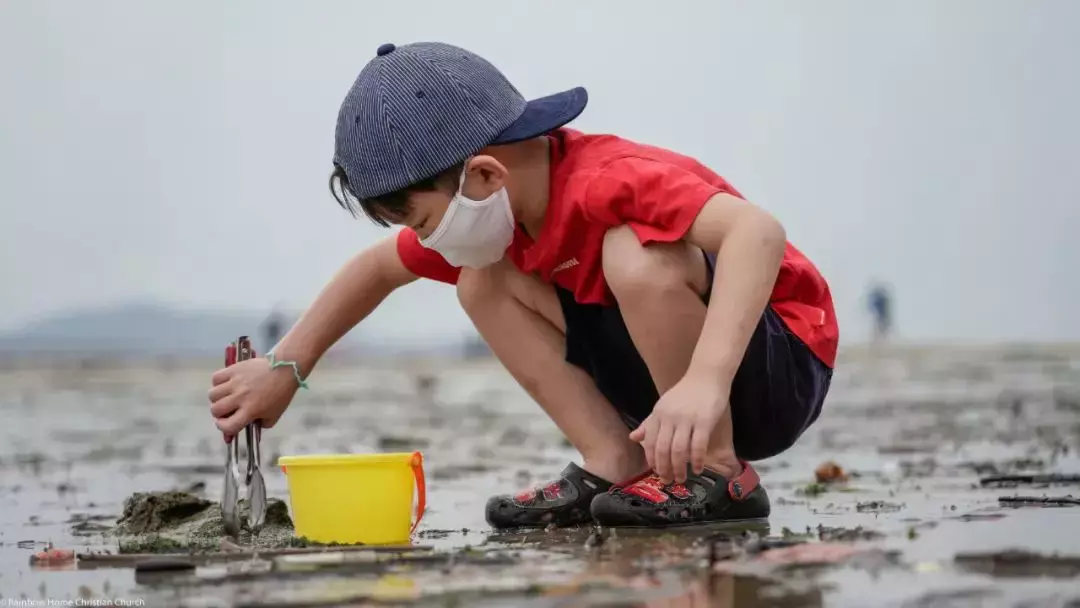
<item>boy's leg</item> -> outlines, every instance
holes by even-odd
[[[663,395],[681,379],[688,369],[703,328],[707,308],[705,300],[711,288],[711,272],[706,258],[697,247],[683,241],[643,247],[629,227],[621,227],[607,232],[604,245],[604,268],[606,281],[617,299],[622,316],[634,345],[645,363],[659,395]],[[742,469],[733,448],[731,411],[729,406],[711,437],[705,465],[727,477],[737,475]]]
[[[566,328],[559,300],[553,288],[519,271],[507,259],[482,270],[462,269],[457,288],[460,302],[491,349],[511,374],[533,399],[537,401],[583,457],[583,471],[572,465],[557,479],[542,489],[494,498],[488,504],[488,522],[497,527],[557,524],[569,525],[590,521],[589,504],[593,496],[608,489],[612,483],[640,473],[646,467],[642,447],[629,440],[626,425],[589,376],[581,369],[566,362]]]
[[[684,483],[665,486],[653,475],[596,499],[593,505],[593,516],[603,525],[665,525],[766,517],[769,513],[768,499],[747,459],[760,459],[785,451],[817,416],[832,373],[789,331],[775,312],[766,308],[749,344],[731,388],[730,407],[711,438],[706,471]],[[659,390],[643,397],[610,397],[616,407],[630,413],[629,418],[639,424],[649,414],[658,397],[684,376],[704,323],[713,270],[700,250],[683,242],[643,247],[628,227],[611,230],[604,241],[605,278],[620,305],[606,338],[597,337],[598,343],[592,348],[602,350],[599,339],[620,343],[624,332]],[[609,387],[615,382],[609,372],[608,378],[597,378],[601,391],[618,391]]]

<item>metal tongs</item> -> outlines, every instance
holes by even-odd
[[[266,489],[260,466],[261,460],[260,455],[261,423],[257,420],[248,424],[244,430],[247,446],[248,463],[245,478],[245,483],[247,490],[248,515],[247,520],[249,530],[256,534],[264,523],[267,508]],[[225,529],[231,536],[238,537],[240,532],[239,507],[239,493],[241,474],[239,468],[239,437],[225,435],[227,451],[224,491],[221,507],[222,517]],[[230,366],[238,362],[254,358],[256,355],[247,336],[241,336],[226,348],[225,365]]]

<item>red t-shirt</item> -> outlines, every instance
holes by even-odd
[[[607,135],[587,135],[565,127],[551,134],[551,176],[549,200],[541,233],[535,242],[518,226],[506,254],[520,270],[572,292],[579,303],[612,305],[616,302],[603,276],[601,254],[605,231],[627,223],[643,244],[682,240],[707,200],[720,192],[742,197],[730,184],[697,161],[674,152]],[[790,329],[830,368],[835,362],[839,331],[828,284],[811,262],[789,242],[769,303]],[[397,248],[404,265],[416,275],[448,283],[455,283],[461,270],[449,264],[437,251],[423,247],[414,231],[406,227],[398,233]]]

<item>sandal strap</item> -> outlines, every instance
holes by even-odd
[[[563,470],[559,475],[581,489],[593,492],[601,492],[606,491],[614,485],[606,480],[590,473],[571,461]]]
[[[749,462],[740,459],[739,461],[743,469],[739,475],[732,478],[728,479],[713,471],[707,469],[702,473],[718,482],[726,482],[728,493],[731,498],[736,501],[742,501],[754,491],[760,484],[760,477],[756,471]]]

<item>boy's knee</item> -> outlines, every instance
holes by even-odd
[[[552,287],[543,284],[535,277],[521,273],[510,261],[505,259],[490,266],[480,269],[462,268],[457,281],[456,291],[459,301],[466,313],[473,317],[480,313],[488,314],[493,303],[504,302],[508,297],[528,309],[540,314],[565,332],[565,325],[558,300]]]
[[[683,241],[671,243],[655,243],[644,247],[630,228],[625,225],[608,230],[604,237],[602,264],[605,280],[617,299],[630,301],[647,295],[691,288],[703,293],[707,285],[707,268],[699,249]]]
[[[462,268],[456,284],[456,293],[460,304],[467,313],[474,312],[500,294],[498,270],[493,265],[482,269]]]

